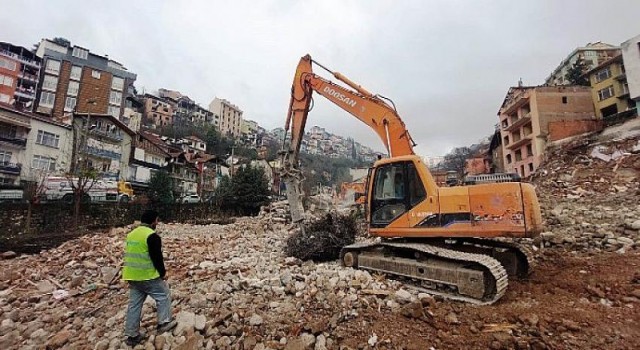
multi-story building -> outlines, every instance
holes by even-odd
[[[640,34],[622,43],[621,48],[625,70],[626,70],[626,79],[628,83],[628,88],[630,96],[630,99],[634,101],[636,105],[640,104]]]
[[[545,85],[569,85],[570,83],[565,77],[571,67],[579,60],[583,60],[587,70],[592,69],[620,53],[620,47],[600,42],[589,43],[583,47],[579,47],[575,49],[559,64],[545,81]]]
[[[23,167],[20,180],[38,182],[49,176],[61,176],[69,172],[73,153],[73,134],[71,125],[61,123],[49,118],[31,114],[31,130],[28,137],[25,155],[27,167]]]
[[[23,113],[4,107],[0,106],[0,185],[18,185],[19,183],[21,172],[27,161],[26,154],[26,150],[28,135],[31,129],[29,116]]]
[[[26,112],[18,111],[11,108],[0,106],[0,185],[19,185],[26,181],[39,181],[42,177],[54,175],[62,175],[70,170],[72,152],[72,135],[71,126],[60,123],[53,120]]]
[[[34,53],[23,47],[13,45],[9,43],[0,42],[0,104],[10,106],[16,110],[29,111],[33,110],[40,73],[41,61]]]
[[[215,97],[209,106],[209,109],[214,115],[219,117],[219,130],[224,135],[230,135],[234,137],[240,137],[243,117],[242,119],[243,111],[237,106],[226,100]]]
[[[615,119],[624,118],[630,116],[637,115],[634,101],[630,99],[629,89],[622,54],[620,54],[599,65],[585,74],[589,79],[592,89],[592,95],[596,116],[600,119],[604,119],[606,124]]]
[[[64,114],[81,113],[109,114],[119,119],[125,106],[125,100],[136,77],[119,63],[107,57],[94,54],[87,49],[77,46],[72,46],[70,42],[60,37],[52,40],[44,39],[38,45],[36,55],[42,59],[42,68],[37,94],[36,112],[50,115],[54,118],[63,118]]]
[[[75,135],[74,154],[72,162],[72,170],[81,161],[86,161],[87,166],[97,170],[100,176],[107,178],[128,179],[129,162],[135,134],[124,124],[118,119],[109,114],[74,114],[73,123]]]
[[[133,154],[129,166],[127,180],[131,182],[134,186],[147,189],[149,181],[155,172],[165,168],[168,164],[167,159],[170,157],[166,146],[156,135],[143,131],[139,131],[135,136],[133,148]]]
[[[519,86],[510,88],[498,113],[500,124],[505,172],[516,172],[523,177],[531,175],[539,165],[548,143],[576,135],[601,129],[601,121],[597,120],[595,116],[590,87],[574,86]]]
[[[162,98],[149,94],[145,94],[142,99],[144,104],[142,125],[155,129],[173,125],[174,121],[174,117],[173,106]]]
[[[142,113],[144,105],[143,102],[138,99],[137,96],[129,96],[126,98],[125,107],[123,113],[119,119],[126,125],[134,132],[138,132],[140,130],[142,123]]]

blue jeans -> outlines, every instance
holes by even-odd
[[[172,320],[171,315],[171,300],[170,291],[167,283],[160,278],[150,280],[144,281],[129,281],[129,301],[125,326],[125,335],[129,337],[135,337],[139,334],[139,330],[141,319],[141,315],[144,302],[148,295],[156,301],[157,313],[157,318],[158,326]]]

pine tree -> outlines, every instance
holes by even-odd
[[[568,70],[565,76],[565,79],[570,82],[571,85],[590,86],[589,79],[583,74],[587,72],[588,67],[585,62],[583,58],[579,57],[576,61]]]

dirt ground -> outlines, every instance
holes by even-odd
[[[576,255],[553,248],[541,255],[536,271],[527,280],[511,282],[507,293],[499,302],[490,306],[478,306],[448,301],[440,301],[429,309],[434,315],[415,319],[407,318],[401,315],[369,309],[353,319],[343,323],[335,329],[334,336],[340,339],[340,343],[355,348],[366,348],[368,340],[375,334],[378,339],[377,348],[386,349],[557,349],[640,349],[640,253],[621,255],[614,253],[593,255]],[[310,304],[308,313],[316,319],[320,313],[330,317],[331,311],[314,309]]]

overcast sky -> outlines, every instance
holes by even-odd
[[[565,0],[525,1],[294,1],[290,0],[270,1],[126,1],[6,0],[0,12],[0,40],[27,47],[44,38],[63,37],[98,54],[107,54],[137,74],[136,88],[150,92],[162,87],[181,91],[206,107],[215,96],[230,100],[244,111],[244,116],[269,129],[284,126],[292,79],[299,58],[308,53],[320,63],[347,76],[369,90],[393,99],[414,140],[418,143],[417,153],[430,156],[443,155],[453,147],[469,145],[492,133],[498,109],[508,89],[521,78],[526,85],[540,84],[572,49],[590,42],[600,41],[617,45],[640,32],[640,1]],[[374,131],[316,94],[315,107],[308,118],[308,127],[319,125],[336,134],[353,137],[358,141],[382,152],[383,148]]]

